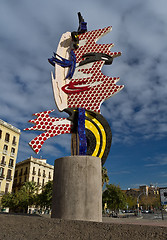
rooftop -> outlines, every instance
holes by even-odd
[[[17,163],[16,166],[22,165],[29,162],[33,162],[46,167],[54,169],[54,166],[47,163],[46,162],[47,160],[46,159],[38,158],[33,158],[31,155],[31,157],[27,159]]]
[[[16,133],[21,134],[21,130],[4,121],[0,119],[0,125],[4,126],[11,130],[15,131]]]

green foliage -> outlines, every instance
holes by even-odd
[[[52,198],[53,182],[54,181],[49,181],[49,183],[48,181],[44,187],[43,186],[42,193],[38,194],[37,199],[36,205],[40,206],[42,208],[46,209],[51,208]]]
[[[15,193],[10,193],[3,195],[2,200],[2,206],[4,207],[8,207],[12,210],[14,211],[18,210],[22,210],[26,212],[28,207],[34,204],[35,204],[36,200],[36,192],[38,189],[38,188],[34,182],[25,182],[19,191],[18,191],[14,194]]]
[[[114,210],[124,209],[126,206],[126,198],[123,192],[122,192],[120,187],[113,184],[108,184],[110,185],[106,185],[106,189],[103,193],[103,206],[104,208],[104,204],[107,203],[107,208],[111,210],[112,210],[116,211]]]
[[[149,196],[144,195],[144,197],[143,195],[139,201],[139,204],[143,206],[144,209],[146,209],[159,208],[160,206],[160,196],[158,195],[147,195]]]
[[[22,187],[18,193],[24,196],[24,199],[21,199],[23,202],[25,198],[26,202],[27,200],[27,206],[30,206],[35,204],[36,200],[36,196],[39,189],[39,188],[36,184],[35,182],[25,182]]]
[[[128,209],[134,210],[135,208],[136,210],[137,198],[138,197],[128,196],[127,195],[126,200],[128,207]]]
[[[3,194],[1,201],[2,207],[7,207],[11,208],[13,206],[14,202],[14,194],[8,193],[4,195]]]

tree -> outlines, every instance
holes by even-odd
[[[126,207],[126,198],[123,192],[122,192],[120,187],[113,184],[109,184],[109,186],[107,183],[106,188],[106,189],[103,193],[103,206],[104,208],[104,204],[107,203],[107,208],[111,210],[113,210],[115,211]]]
[[[142,205],[145,209],[149,210],[150,208],[150,210],[154,208],[159,208],[160,206],[160,196],[158,195],[147,195],[149,196],[143,195],[145,196],[142,196],[139,202],[141,206]]]
[[[102,167],[102,188],[106,182],[108,185],[109,181],[109,178],[107,174],[107,169],[104,167]]]
[[[25,182],[19,191],[18,191],[14,194],[15,193],[10,193],[3,195],[2,200],[2,206],[4,207],[8,207],[13,211],[18,211],[27,212],[28,206],[35,205],[36,201],[36,193],[38,189],[38,188],[34,182]]]
[[[52,199],[53,181],[49,181],[49,183],[48,181],[44,187],[43,186],[42,193],[38,194],[37,199],[36,205],[37,205],[44,209],[50,209],[51,207]]]
[[[28,202],[27,200],[27,202],[28,206],[34,205],[34,204],[36,201],[37,191],[38,193],[39,188],[36,184],[35,182],[27,182],[29,181],[25,182],[20,190],[21,194],[26,195],[27,197]]]
[[[16,194],[10,193],[4,194],[2,198],[2,206],[4,207],[8,207],[11,209],[9,210],[15,211],[13,212],[20,210],[21,208],[23,212],[26,208],[27,210],[28,199],[27,195],[22,191],[19,191],[15,193]]]
[[[2,197],[1,201],[2,207],[9,207],[9,208],[13,207],[14,201],[14,194],[10,193],[6,193],[8,194],[4,194]]]
[[[126,203],[127,201],[128,208],[132,210],[132,209],[136,209],[137,199],[137,197],[130,196],[126,196]]]

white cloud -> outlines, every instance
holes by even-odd
[[[158,155],[153,158],[149,158],[145,161],[150,162],[144,165],[147,167],[162,166],[166,166],[167,164],[167,154],[160,154],[162,155]]]
[[[167,46],[166,42],[167,34],[167,18],[165,10],[167,6],[166,0],[158,0],[138,1],[128,0],[124,2],[120,1],[106,1],[105,5],[103,1],[79,1],[69,2],[48,0],[24,1],[17,0],[14,4],[13,1],[1,1],[0,6],[0,77],[0,103],[4,107],[0,109],[0,117],[16,126],[25,128],[29,119],[33,113],[56,108],[53,97],[50,76],[50,71],[54,69],[48,64],[47,60],[56,49],[60,37],[63,32],[77,30],[78,25],[77,12],[80,10],[88,24],[88,29],[91,30],[112,25],[114,30],[99,41],[107,43],[113,42],[115,45],[112,51],[122,51],[122,56],[114,60],[113,65],[104,67],[103,72],[109,76],[118,76],[121,78],[119,84],[124,84],[125,88],[115,96],[105,102],[102,106],[102,113],[112,127],[114,137],[113,142],[129,143],[130,144],[135,142],[135,134],[139,134],[142,139],[149,139],[153,138],[161,139],[167,136],[166,107],[167,93]],[[54,144],[53,143],[42,151],[49,149],[47,155],[52,152]],[[55,138],[55,142],[63,147],[65,142]],[[26,136],[30,133],[23,133],[21,141],[25,142]],[[21,145],[20,151],[24,152],[25,145]],[[62,114],[57,111],[56,113],[59,118]],[[68,141],[65,145],[71,144]],[[54,150],[59,154],[58,150]]]

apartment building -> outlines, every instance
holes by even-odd
[[[27,159],[16,164],[15,171],[13,186],[13,190],[11,191],[15,192],[19,190],[25,181],[32,181],[36,183],[39,187],[39,193],[44,185],[49,181],[53,180],[53,178],[54,166],[47,163],[46,164],[46,159],[42,159],[34,158],[31,155],[31,157]]]
[[[136,199],[139,195],[144,194],[145,196],[154,195],[159,195],[159,188],[151,184],[149,185],[151,186],[143,185],[139,186],[139,188],[132,188],[134,189],[128,188],[127,190],[123,190],[126,195],[129,196],[136,197]]]
[[[19,139],[21,132],[20,130],[8,123],[0,119],[0,200],[3,194],[13,191],[12,190],[13,181],[14,175],[15,167],[17,155],[19,143]]]

